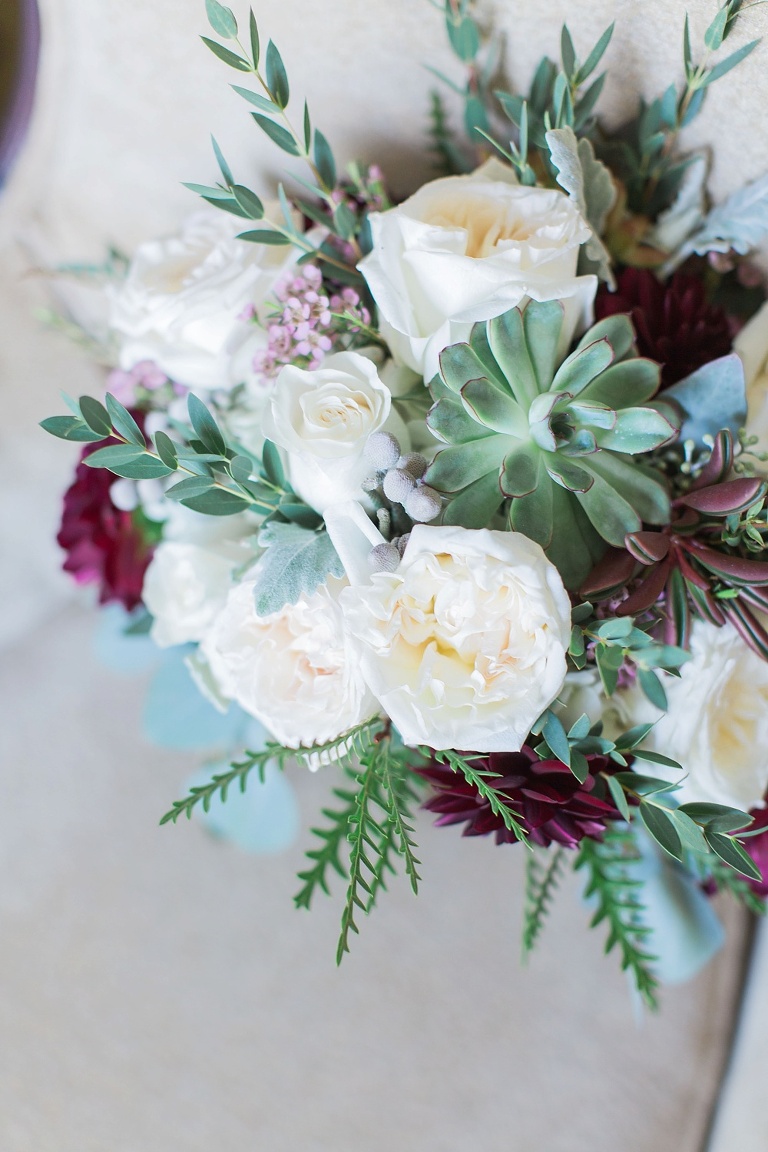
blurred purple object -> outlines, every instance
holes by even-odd
[[[17,10],[15,19],[10,22],[10,43],[5,37],[0,44],[0,68],[7,69],[13,74],[7,88],[6,99],[0,115],[0,186],[4,183],[23,141],[31,116],[34,100],[40,44],[40,20],[36,0],[15,0]],[[10,0],[1,0],[5,4]]]

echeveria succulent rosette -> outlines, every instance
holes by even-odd
[[[447,38],[466,75],[450,97],[464,108],[465,133],[448,130],[453,108],[434,92],[429,148],[439,167],[436,177],[397,201],[378,167],[341,166],[307,106],[297,118],[282,56],[251,15],[244,38],[231,9],[207,0],[211,52],[239,74],[236,89],[269,141],[300,163],[268,204],[242,182],[216,144],[217,182],[188,186],[206,202],[175,237],[143,244],[131,261],[109,261],[109,330],[101,355],[114,366],[104,397],[68,400],[70,414],[43,421],[49,433],[85,445],[59,537],[76,578],[96,585],[101,602],[118,598],[159,647],[184,647],[200,691],[222,711],[236,707],[265,727],[271,738],[172,806],[165,823],[264,779],[266,767],[324,772],[332,796],[315,831],[295,903],[304,908],[339,875],[346,879],[338,960],[398,866],[418,891],[416,809],[520,851],[526,860],[524,947],[533,948],[564,867],[579,869],[622,964],[649,1005],[676,949],[654,932],[653,896],[642,884],[643,862],[656,853],[693,906],[724,889],[756,913],[766,892],[768,756],[768,303],[756,256],[768,237],[768,176],[712,204],[706,155],[685,152],[682,131],[698,113],[710,88],[757,45],[723,46],[750,18],[736,0],[719,3],[698,57],[685,24],[682,77],[614,135],[597,113],[613,27],[584,56],[564,27],[560,63],[542,60],[528,94],[492,87],[494,35],[482,35],[468,0],[445,2]]]

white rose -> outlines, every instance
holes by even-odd
[[[567,313],[560,351],[564,353],[578,325],[589,324],[597,282],[595,276],[576,276],[579,248],[592,233],[572,201],[560,191],[518,185],[509,169],[491,161],[471,175],[450,177],[429,182],[402,204],[386,212],[370,214],[374,248],[359,265],[379,309],[381,330],[395,357],[430,380],[437,373],[439,353],[447,346],[467,339],[473,322],[489,320],[530,299],[563,301]]]
[[[665,674],[663,680],[669,705],[667,713],[660,713],[645,700],[638,688],[618,694],[630,724],[659,720],[643,745],[681,763],[685,779],[679,771],[652,765],[653,774],[682,784],[677,794],[683,802],[712,802],[746,810],[761,804],[768,787],[768,664],[749,648],[730,624],[721,627],[696,619],[692,629],[690,649],[693,658],[682,666],[680,679]]]
[[[253,554],[245,541],[254,530],[254,523],[249,516],[232,517],[222,521],[174,505],[164,539],[157,548],[145,575],[142,597],[153,618],[151,638],[161,647],[201,641],[224,604],[232,584],[233,572],[246,563]]]
[[[213,209],[193,214],[179,236],[144,243],[136,252],[124,282],[111,292],[111,326],[120,340],[120,366],[126,370],[142,360],[152,360],[172,379],[191,388],[228,388],[242,379],[242,358],[236,354],[245,344],[252,354],[255,341],[264,341],[264,334],[245,316],[249,308],[261,305],[287,267],[296,258],[291,248],[254,244],[236,239],[247,223],[231,214]]]
[[[247,580],[234,587],[202,646],[202,652],[224,696],[235,701],[246,712],[262,722],[279,742],[290,748],[331,741],[376,713],[377,707],[362,678],[354,649],[344,633],[341,612],[334,596],[341,582],[332,580],[310,596],[265,617],[257,616],[254,604],[254,580]]]
[[[406,743],[483,752],[519,750],[538,716],[554,701],[563,686],[571,627],[570,601],[558,573],[538,544],[518,533],[418,525],[413,530],[400,565],[393,574],[379,572],[340,593],[346,628],[359,644],[363,676]],[[336,514],[330,518],[329,529],[342,559],[350,555]],[[360,579],[363,570],[351,562],[352,577]]]
[[[403,447],[407,449],[405,425],[393,409],[390,391],[379,377],[376,365],[370,358],[354,352],[342,352],[326,357],[320,369],[306,370],[290,365],[280,371],[264,420],[264,434],[287,452],[289,480],[298,495],[320,513],[332,505],[346,501],[363,499],[361,484],[373,470],[364,453],[366,442],[372,433],[385,429],[398,437]]]
[[[757,436],[758,440],[755,449],[759,452],[768,452],[768,301],[744,327],[734,340],[734,349],[740,356],[744,366],[747,391],[747,412],[746,431],[748,436]]]

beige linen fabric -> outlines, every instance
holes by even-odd
[[[106,240],[127,248],[175,224],[196,202],[179,182],[215,177],[207,133],[214,131],[241,178],[267,190],[282,161],[226,86],[233,77],[195,39],[205,29],[201,3],[176,0],[43,0],[44,51],[38,106],[27,148],[0,203],[0,682],[3,722],[0,728],[0,925],[0,1146],[8,1152],[252,1152],[384,1152],[397,1145],[418,1152],[526,1149],[551,1152],[697,1152],[727,1049],[740,973],[744,923],[731,912],[729,948],[691,986],[666,993],[663,1015],[635,1028],[627,989],[613,959],[601,958],[601,933],[588,934],[577,891],[567,884],[531,968],[518,967],[522,853],[419,824],[425,879],[418,905],[399,881],[370,922],[338,975],[332,962],[341,892],[307,918],[290,907],[301,844],[279,858],[253,858],[207,838],[197,826],[157,829],[157,817],[183,788],[193,761],[146,747],[138,736],[143,684],[106,673],[90,653],[94,620],[60,572],[52,533],[73,454],[35,429],[36,420],[59,409],[58,388],[77,393],[99,388],[99,374],[76,349],[39,327],[33,315],[46,293],[29,271],[29,251],[51,260],[100,256]],[[421,0],[263,1],[259,21],[283,50],[292,78],[342,155],[379,161],[404,191],[429,174],[422,146],[429,78],[420,62],[448,60],[438,14]],[[541,50],[556,51],[559,23],[566,14],[581,48],[590,46],[610,18],[619,21],[609,60],[617,72],[605,99],[623,113],[639,85],[653,93],[669,80],[680,57],[681,3],[506,1],[487,8],[507,34],[511,73],[526,80]],[[767,88],[764,54],[714,88],[706,115],[687,138],[700,143],[722,121],[713,176],[719,194],[768,168],[768,130],[755,115]],[[329,780],[324,774],[297,778],[304,824],[313,820]],[[691,0],[692,24],[700,37],[713,4]],[[768,8],[749,14],[749,35],[768,30]]]

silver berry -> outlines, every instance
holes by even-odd
[[[415,480],[410,474],[400,469],[390,469],[386,474],[383,481],[383,491],[388,500],[394,503],[404,504],[415,485]]]
[[[425,523],[432,521],[439,515],[442,506],[440,498],[437,492],[427,485],[422,485],[415,488],[408,496],[404,505],[406,511],[414,522]]]
[[[421,453],[410,453],[400,457],[397,463],[398,469],[405,471],[416,480],[422,479],[428,467],[428,461]]]
[[[373,571],[378,572],[394,572],[400,564],[400,554],[397,547],[393,544],[389,543],[383,543],[374,547],[369,554],[369,563]]]
[[[369,436],[364,449],[365,458],[379,471],[385,471],[395,466],[400,456],[400,446],[396,437],[389,432],[375,432]]]

